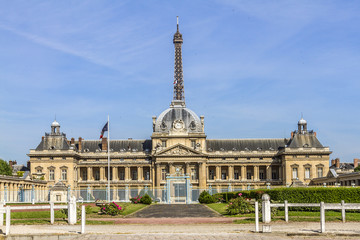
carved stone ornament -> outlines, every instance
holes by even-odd
[[[189,128],[192,130],[195,130],[196,129],[196,125],[194,121],[191,121],[190,126],[189,124]]]
[[[173,128],[176,130],[182,130],[184,127],[184,122],[180,119],[178,119],[174,121],[173,124]]]
[[[172,150],[171,149],[171,154],[176,155],[187,155],[192,153],[189,151],[189,150],[178,147],[176,148]]]
[[[165,122],[163,121],[160,126],[160,127],[162,130],[166,130],[167,126]]]

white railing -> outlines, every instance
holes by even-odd
[[[341,203],[326,203],[322,202],[318,203],[289,203],[285,199],[284,203],[270,203],[270,198],[268,194],[264,194],[262,198],[263,202],[262,203],[262,219],[264,223],[271,223],[271,207],[284,207],[285,213],[285,221],[288,222],[289,218],[289,207],[320,207],[320,232],[323,233],[325,232],[325,210],[341,210],[342,222],[345,223],[346,219],[346,213],[345,215],[346,210],[360,210],[360,203],[345,203],[342,199]],[[259,231],[258,221],[256,225],[255,231]]]
[[[68,211],[68,224],[72,224],[70,225],[76,224],[77,220],[77,216],[76,199],[75,197],[71,197],[71,198],[67,205],[56,205],[52,202],[51,201],[49,205],[41,205],[19,206],[8,206],[0,205],[0,226],[3,226],[4,218],[4,213],[6,217],[5,235],[9,235],[10,233],[11,210],[44,210],[49,209],[50,211],[50,220],[51,224],[54,224],[55,217],[54,210],[57,209],[67,209]],[[81,234],[85,233],[85,224],[86,218],[85,207],[86,206],[82,205],[81,214]]]

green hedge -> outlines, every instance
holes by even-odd
[[[229,200],[236,197],[241,192],[243,197],[247,198],[251,198],[259,200],[264,193],[267,193],[272,201],[281,202],[286,200],[290,203],[318,203],[322,201],[328,203],[339,203],[343,200],[348,203],[360,203],[360,188],[349,188],[339,187],[335,188],[315,187],[308,187],[304,188],[298,187],[300,188],[286,188],[266,189],[248,190],[236,192],[222,193],[217,193],[213,195],[216,199],[221,198],[226,199],[226,193],[228,201]]]

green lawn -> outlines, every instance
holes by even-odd
[[[296,222],[320,222],[320,211],[289,211],[289,221]],[[207,206],[218,212],[224,216],[229,217],[242,217],[245,219],[238,220],[234,220],[234,223],[242,223],[240,224],[249,223],[255,223],[255,213],[248,214],[236,215],[229,215],[226,213],[227,203],[214,203],[212,204],[207,204]],[[342,221],[341,215],[341,211],[326,211],[325,213],[326,221]],[[346,221],[360,221],[360,212],[346,212]],[[272,221],[285,221],[285,215],[284,211],[278,211],[276,216],[272,216]],[[262,213],[259,213],[260,218]]]
[[[50,224],[50,211],[48,210],[46,211],[41,211],[19,212],[11,212],[11,224]],[[86,218],[114,218],[114,220],[117,218],[121,218],[125,216],[135,212],[150,205],[141,204],[119,203],[120,206],[124,208],[124,210],[121,215],[115,216],[101,215],[97,213],[100,212],[100,208],[92,204],[90,208],[90,212],[87,213]],[[59,210],[55,210],[55,224],[66,224],[66,216]],[[89,220],[85,223],[90,224],[102,225],[107,224],[114,224],[114,221]]]

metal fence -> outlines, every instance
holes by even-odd
[[[214,194],[235,191],[250,190],[253,188],[245,187],[213,187],[211,186],[206,189],[203,189],[192,187],[188,190],[180,187],[171,190],[165,186],[160,188],[142,187],[135,187],[127,186],[123,187],[111,187],[110,194],[110,200],[118,202],[130,202],[130,198],[141,196],[147,194],[155,201],[161,203],[182,203],[185,198],[187,203],[197,203],[199,196],[202,191],[206,191],[213,195]],[[16,191],[10,191],[8,190],[0,191],[0,202],[4,204],[7,203],[46,203],[51,201],[56,202],[68,202],[71,196],[75,196],[78,201],[89,202],[104,201],[108,201],[108,193],[107,188],[94,188],[90,187],[78,189],[73,189],[69,187],[64,191],[50,191],[50,189],[45,190],[25,189],[20,189]],[[175,191],[168,195],[167,191]],[[190,193],[190,197],[186,195]],[[60,198],[56,198],[59,194]]]

